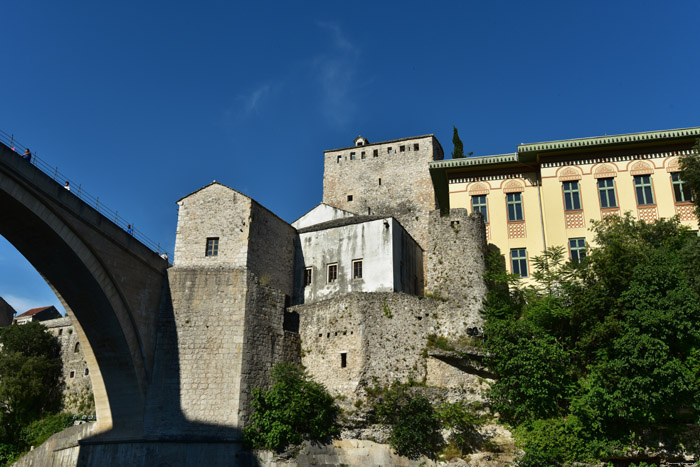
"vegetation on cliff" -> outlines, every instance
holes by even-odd
[[[489,364],[498,377],[489,394],[492,409],[498,412],[503,420],[513,425],[525,451],[520,465],[560,465],[611,458],[631,449],[649,452],[660,449],[659,439],[664,437],[664,449],[671,450],[682,442],[684,429],[697,425],[700,414],[700,333],[700,239],[679,224],[677,219],[646,223],[627,217],[609,217],[593,226],[595,239],[585,260],[580,263],[567,262],[562,248],[552,248],[534,260],[534,287],[519,288],[513,277],[500,270],[492,268],[487,276],[491,286],[485,309],[486,348],[490,353]],[[694,448],[685,442],[684,450]]]
[[[306,371],[294,365],[284,363],[275,366],[272,371],[273,386],[266,392],[258,388],[253,390],[251,404],[253,412],[247,425],[244,430],[244,438],[248,447],[280,451],[291,445],[299,445],[303,440],[320,441],[328,440],[338,437],[340,430],[337,420],[340,411],[333,398],[322,385],[311,380]]]

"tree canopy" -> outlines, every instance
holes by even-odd
[[[647,223],[626,217],[609,217],[593,226],[595,239],[587,257],[580,263],[565,262],[563,248],[551,248],[534,261],[536,285],[524,288],[515,287],[506,273],[490,272],[491,288],[486,307],[486,345],[490,352],[490,365],[498,376],[489,394],[493,407],[503,418],[519,427],[526,453],[523,465],[547,465],[604,458],[613,446],[637,443],[639,434],[669,424],[697,423],[700,416],[700,284],[697,266],[700,255],[700,240],[674,219]],[[511,281],[510,291],[496,284]]]

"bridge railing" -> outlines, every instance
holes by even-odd
[[[31,163],[62,186],[65,186],[65,182],[69,182],[70,192],[95,209],[105,217],[116,225],[125,230],[131,225],[132,231],[132,235],[143,244],[160,255],[169,253],[156,242],[150,239],[135,227],[134,223],[119,215],[118,211],[112,210],[99,200],[99,197],[94,196],[82,188],[81,184],[76,184],[64,174],[59,171],[57,167],[53,167],[35,153],[37,152],[32,152]],[[8,134],[0,129],[0,141],[17,153],[20,157],[27,148],[16,140],[13,135]]]

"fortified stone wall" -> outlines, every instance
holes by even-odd
[[[280,290],[291,298],[293,291],[294,263],[294,245],[296,230],[284,221],[253,200],[251,208],[250,221],[250,234],[248,252],[247,267],[260,278],[263,284],[270,285]]]
[[[215,182],[177,201],[179,208],[176,236],[174,266],[206,266],[226,264],[230,267],[243,267],[247,264],[250,232],[250,219],[252,199],[228,187]],[[207,238],[218,238],[218,255],[205,257]]]
[[[262,285],[253,274],[249,274],[244,329],[243,353],[241,377],[239,409],[239,426],[244,426],[251,412],[250,404],[253,388],[270,388],[270,371],[273,366],[284,361],[290,361],[290,355],[286,354],[284,326],[285,300],[285,294],[273,288]]]
[[[351,401],[361,396],[363,388],[390,384],[395,381],[405,382],[409,380],[437,382],[446,387],[476,387],[478,377],[460,370],[449,364],[429,356],[425,352],[430,334],[442,335],[450,334],[451,329],[446,329],[441,318],[452,310],[449,302],[428,298],[423,299],[405,294],[391,293],[353,293],[321,302],[293,307],[291,310],[299,314],[302,346],[302,362],[314,379],[321,382],[334,394],[344,395]]]
[[[428,243],[428,213],[436,208],[435,197],[429,171],[429,162],[444,159],[443,150],[433,135],[396,140],[361,146],[324,151],[324,164],[323,203],[361,215],[394,216],[419,244],[425,251]]]
[[[479,214],[469,215],[466,209],[451,209],[449,216],[441,217],[439,211],[433,211],[430,215],[430,239],[427,254],[427,270],[426,293],[448,300],[452,307],[440,316],[440,323],[445,337],[458,337],[467,327],[472,333],[479,332],[483,327],[483,320],[480,313],[487,291],[484,279],[486,246],[485,228],[483,219]]]
[[[80,346],[77,332],[74,332],[71,320],[68,316],[41,322],[56,338],[60,345],[60,350],[63,367],[63,379],[65,383],[63,391],[64,409],[70,412],[88,415],[94,413],[94,403],[92,399],[92,385],[88,367],[84,357],[83,350]]]
[[[161,366],[167,362],[169,372],[158,381],[163,387],[158,390],[162,419],[153,426],[161,433],[182,433],[183,428],[172,423],[178,409],[187,421],[192,422],[237,427],[239,422],[239,404],[243,358],[244,336],[249,274],[245,269],[213,268],[186,268],[172,267],[168,272],[172,302],[172,323],[174,335],[159,337],[158,348]],[[199,435],[208,434],[218,436],[214,426],[211,433],[193,433]],[[174,402],[178,403],[173,407],[168,407]]]

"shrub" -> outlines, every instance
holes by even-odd
[[[437,452],[445,445],[441,433],[441,424],[438,416],[427,398],[419,394],[411,394],[409,385],[405,384],[394,383],[390,388],[382,393],[375,402],[375,415],[380,422],[391,426],[391,433],[388,442],[397,454],[413,460],[423,456],[433,459],[437,458]]]
[[[459,450],[460,455],[471,453],[482,444],[482,437],[479,432],[478,429],[485,421],[475,413],[479,406],[472,405],[465,401],[461,401],[453,403],[445,403],[440,405],[437,409],[438,416],[444,427],[453,430],[448,439],[450,444]]]
[[[324,441],[338,436],[340,431],[337,422],[339,410],[333,398],[320,383],[312,381],[304,369],[288,364],[279,364],[272,369],[273,386],[269,391],[263,391],[258,388],[253,390],[251,405],[253,409],[248,425],[244,430],[244,440],[249,447],[281,451],[289,445],[299,445],[303,440]]]

